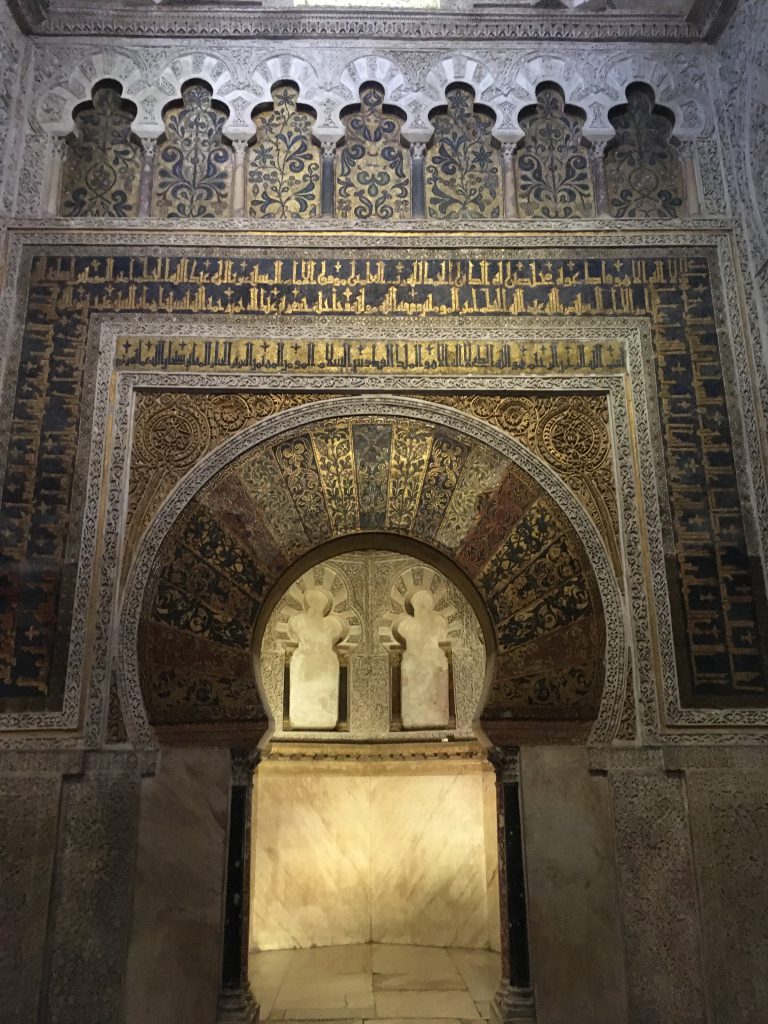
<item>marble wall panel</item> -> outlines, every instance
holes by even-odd
[[[488,914],[488,943],[490,949],[500,953],[501,947],[500,896],[499,889],[499,855],[497,838],[497,800],[495,776],[491,772],[483,774],[483,823],[485,835],[486,891],[486,902]]]
[[[331,774],[313,766],[297,772],[266,764],[259,767],[254,793],[251,947],[261,949],[296,948],[369,942],[371,927],[370,884],[370,810],[368,778],[355,773]]]
[[[488,915],[482,777],[479,772],[457,774],[449,769],[436,775],[377,776],[371,780],[372,840],[371,880],[372,894],[372,942],[484,948],[488,946]]]
[[[42,978],[49,898],[55,853],[61,779],[59,773],[34,777],[24,773],[0,774],[0,991],[2,995],[2,1018],[5,1024],[37,1024],[39,995]]]
[[[228,750],[190,750],[165,750],[156,776],[142,780],[141,805],[132,928],[126,983],[126,1024],[209,1024],[214,1018],[220,978],[219,971],[223,890],[229,798],[230,759]]]
[[[608,786],[607,779],[588,774],[586,749],[581,747],[525,748],[520,752],[531,952],[538,1018],[547,1024],[571,1024],[577,1007],[579,1024],[625,1024],[629,1021]]]
[[[699,892],[707,996],[710,1019],[718,1024],[751,1024],[768,1019],[768,827],[768,776],[765,772],[691,771],[686,774],[688,801]]]
[[[431,765],[384,766],[282,765],[266,763],[258,771],[254,809],[251,948],[268,949],[373,942],[489,948],[492,934],[498,947],[498,891],[495,864],[495,813],[488,813],[487,773],[476,764],[465,770]],[[488,818],[491,853],[486,850],[486,822]]]

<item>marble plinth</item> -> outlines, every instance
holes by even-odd
[[[485,949],[498,942],[498,884],[496,872],[495,816],[489,812],[491,773],[476,762],[469,771],[384,765],[375,773],[314,764],[300,771],[267,762],[259,768],[254,800],[251,947],[262,950],[372,942],[416,944]]]

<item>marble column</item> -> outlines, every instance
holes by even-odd
[[[589,154],[592,168],[596,211],[598,217],[610,217],[609,201],[604,159],[606,148],[609,140],[605,139],[593,140]]]
[[[141,138],[142,158],[139,200],[139,216],[143,218],[151,216],[155,158],[157,147],[157,140]]]
[[[62,137],[54,137],[51,143],[45,212],[50,216],[58,216],[63,169],[68,150],[68,145],[66,139]]]
[[[232,217],[239,218],[245,216],[246,208],[246,188],[247,184],[246,161],[248,150],[248,140],[238,139],[232,142],[234,161],[232,187]]]
[[[501,933],[501,952],[502,974],[499,988],[491,1005],[492,1020],[497,1024],[515,1024],[536,1021],[535,1001],[531,981],[521,809],[518,752],[516,748],[493,748],[489,756],[496,773]]]
[[[699,216],[701,209],[700,191],[697,178],[696,159],[696,147],[692,141],[687,140],[681,143],[680,148],[686,197],[686,205],[685,214],[692,217]]]
[[[514,154],[517,146],[516,142],[508,141],[501,144],[504,209],[505,218],[512,219],[518,217],[519,213],[517,207],[514,168]]]
[[[259,1020],[259,1008],[250,989],[247,964],[250,896],[249,888],[250,833],[253,775],[259,760],[258,752],[250,750],[233,750],[224,909],[221,969],[221,983],[215,1024],[256,1024]]]
[[[420,142],[410,143],[411,171],[412,193],[412,215],[414,219],[420,219],[426,217],[425,186],[425,166],[424,161],[426,149],[426,143]]]
[[[337,140],[322,142],[321,189],[321,215],[326,216],[333,216],[335,211],[335,158],[337,146]]]

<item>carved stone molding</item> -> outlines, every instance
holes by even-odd
[[[447,15],[429,10],[350,10],[342,18],[338,12],[313,8],[260,10],[256,13],[232,9],[214,14],[182,4],[165,7],[106,8],[84,3],[61,12],[43,0],[13,0],[13,8],[26,30],[40,35],[65,35],[130,36],[242,38],[264,36],[268,38],[379,38],[485,40],[514,40],[663,41],[694,42],[712,39],[722,28],[732,6],[731,0],[714,0],[706,5],[698,5],[686,19],[661,13],[623,12],[620,19],[613,13],[572,11],[567,9],[532,11],[522,4],[511,14],[498,12],[492,6],[479,16],[460,3]]]
[[[381,83],[386,103],[396,103],[405,113],[404,137],[413,143],[425,143],[433,133],[429,114],[445,104],[445,87],[454,83],[470,85],[478,102],[491,109],[495,117],[493,133],[501,143],[518,141],[522,134],[517,115],[536,100],[536,87],[544,81],[555,80],[563,89],[567,103],[577,103],[585,112],[584,132],[589,139],[613,135],[608,113],[611,107],[624,101],[626,86],[637,80],[652,86],[659,102],[675,113],[675,136],[693,140],[716,128],[711,99],[706,88],[706,63],[698,51],[659,47],[642,50],[622,44],[606,52],[578,42],[556,56],[544,43],[532,52],[529,44],[486,43],[482,63],[447,44],[442,52],[429,45],[420,50],[413,41],[391,41],[384,55],[378,50],[361,56],[359,45],[341,41],[332,49],[295,39],[287,56],[283,44],[266,40],[258,47],[221,39],[207,42],[193,55],[186,44],[166,41],[162,48],[133,41],[114,49],[89,40],[48,42],[28,99],[31,130],[63,135],[72,130],[72,111],[90,92],[97,81],[116,80],[122,87],[122,95],[139,108],[132,127],[138,136],[157,138],[164,130],[162,111],[170,99],[178,98],[185,81],[199,78],[210,84],[214,99],[226,106],[228,114],[223,133],[233,139],[253,136],[252,112],[257,105],[272,103],[271,89],[278,81],[293,80],[299,86],[301,103],[309,104],[317,113],[313,133],[321,143],[339,140],[344,133],[341,110],[358,100],[359,86],[370,79]]]

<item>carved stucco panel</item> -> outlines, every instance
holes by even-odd
[[[682,777],[678,774],[624,772],[611,774],[613,812],[632,1020],[640,1024],[704,1024],[705,1020],[700,939],[696,908],[695,883]]]
[[[108,1021],[119,1020],[132,907],[132,882],[138,824],[140,767],[136,756],[131,754],[91,755],[82,776],[64,780],[61,819],[49,930],[50,958],[43,1018],[51,1024],[81,1024],[85,1021]]]
[[[43,961],[51,881],[55,854],[61,776],[57,773],[34,775],[29,771],[0,775],[0,934],[0,990],[3,994],[3,1020],[8,1024],[30,1024],[38,1019],[37,1011],[43,972]]]
[[[765,771],[743,772],[727,771],[690,771],[686,775],[692,834],[697,873],[710,1018],[721,1024],[750,1024],[768,1017],[768,874],[768,775]]]

